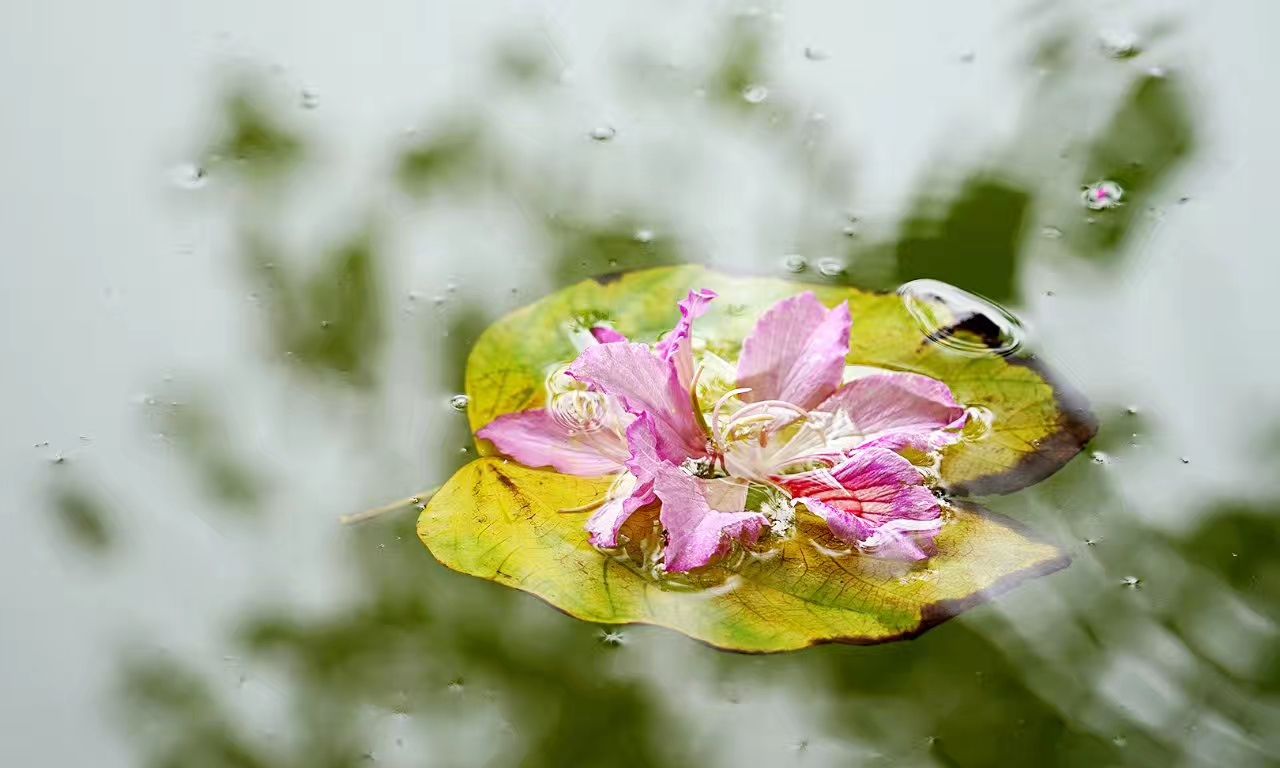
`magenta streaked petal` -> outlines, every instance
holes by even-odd
[[[878,525],[830,505],[803,498],[804,503],[813,511],[824,517],[831,531],[838,537],[856,545],[863,552],[888,559],[910,560],[917,561],[927,559],[925,548],[930,546],[934,535],[941,527],[941,518],[934,520],[892,520]]]
[[[762,316],[744,343],[738,366],[737,386],[752,388],[742,399],[749,401],[782,400],[809,409],[818,405],[839,387],[849,349],[849,337],[852,320],[846,302],[829,311],[810,291],[777,303]]]
[[[529,467],[551,467],[562,473],[580,476],[603,476],[623,471],[628,452],[627,446],[622,437],[612,430],[604,429],[586,432],[572,430],[552,417],[545,409],[540,408],[500,416],[477,432],[477,437],[491,441],[502,453]]]
[[[779,479],[795,499],[825,519],[833,533],[869,553],[888,558],[918,560],[926,557],[925,549],[942,525],[941,508],[937,499],[925,485],[920,472],[903,457],[883,447],[869,447],[855,451],[840,464],[832,468]]]
[[[606,326],[595,326],[591,328],[591,333],[596,342],[602,344],[621,342],[626,342],[627,338],[622,334],[611,328]]]
[[[658,452],[662,458],[678,464],[688,457],[700,457],[706,454],[706,438],[695,418],[688,390],[680,384],[675,368],[658,357],[644,344],[618,342],[598,345],[586,349],[568,369],[569,375],[594,387],[604,393],[617,398],[627,412],[636,415],[648,414],[652,418]]]
[[[746,484],[723,480],[703,480],[692,477],[669,465],[655,478],[654,491],[662,503],[660,520],[668,536],[663,565],[668,572],[679,573],[706,566],[725,553],[735,540],[754,544],[767,522],[762,514],[744,511],[747,489]]]
[[[862,377],[845,384],[819,406],[816,410],[840,414],[851,422],[852,426],[867,444],[900,451],[908,447],[925,452],[937,450],[960,439],[959,430],[965,425],[966,413],[945,383],[919,374],[893,372]]]
[[[675,366],[681,386],[686,390],[690,387],[694,371],[691,341],[694,321],[705,313],[710,302],[718,296],[714,291],[708,289],[690,290],[686,299],[678,303],[681,318],[670,334],[656,345],[655,350],[660,358],[671,363]]]

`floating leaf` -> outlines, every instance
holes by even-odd
[[[473,462],[458,472],[439,492],[419,519],[418,533],[439,560],[452,569],[531,592],[576,618],[599,623],[645,623],[669,627],[718,647],[747,652],[777,652],[828,642],[875,643],[912,637],[1026,577],[1061,569],[1068,561],[1056,547],[1033,539],[1013,522],[957,505],[937,541],[938,551],[924,567],[870,557],[832,557],[824,544],[840,546],[826,537],[825,526],[817,526],[761,555],[748,554],[741,563],[714,565],[697,574],[695,582],[670,583],[653,577],[625,555],[608,555],[590,546],[582,528],[583,516],[562,512],[588,503],[605,493],[611,481],[559,475],[490,456]],[[646,520],[632,521],[629,526],[643,526]]]
[[[738,550],[730,559],[676,580],[645,567],[645,541],[653,539],[654,509],[636,514],[623,530],[624,550],[606,554],[588,543],[582,514],[565,513],[603,498],[613,479],[573,477],[525,467],[496,455],[495,447],[481,439],[478,460],[459,471],[433,499],[420,518],[419,535],[438,559],[453,569],[532,592],[575,617],[602,623],[648,623],[667,626],[722,648],[756,652],[789,650],[824,642],[878,643],[912,636],[1021,579],[1065,566],[1067,560],[1055,546],[1039,541],[1013,523],[957,501],[950,504],[935,554],[921,565],[838,552],[844,546],[817,523],[801,520],[798,536],[771,539],[757,551]],[[699,322],[697,332],[709,350],[731,360],[761,313],[779,300],[811,289],[828,307],[847,300],[854,320],[848,364],[920,373],[948,383],[958,401],[983,413],[974,421],[985,434],[947,448],[940,467],[942,483],[952,494],[1010,492],[1047,476],[1076,454],[1095,431],[1093,419],[1034,359],[982,352],[989,330],[980,316],[948,317],[944,306],[936,317],[946,328],[923,329],[898,296],[835,286],[816,286],[765,278],[728,276],[691,265],[642,271],[578,283],[500,320],[481,335],[469,359],[466,377],[470,424],[474,433],[501,415],[545,406],[547,375],[578,355],[574,339],[586,323],[607,322],[634,341],[653,342],[671,327],[675,304],[692,288],[713,288],[722,298]],[[938,344],[939,331],[965,345]]]

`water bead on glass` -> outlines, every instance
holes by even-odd
[[[1123,188],[1118,183],[1108,180],[1101,180],[1084,188],[1081,194],[1082,205],[1091,210],[1107,210],[1121,205],[1124,192]]]
[[[763,102],[769,97],[769,91],[767,87],[759,84],[754,84],[746,87],[742,93],[742,98],[749,103],[754,104],[758,104]]]
[[[783,260],[783,265],[786,270],[791,273],[796,274],[803,272],[807,269],[808,263],[804,256],[797,254],[787,254]]]

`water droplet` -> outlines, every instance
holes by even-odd
[[[50,459],[51,463],[58,465],[66,463],[67,460],[65,456],[60,453]]]
[[[601,142],[612,140],[616,135],[616,129],[611,126],[606,124],[595,127],[589,133],[590,138],[596,141]]]
[[[1009,355],[1021,347],[1027,333],[1020,322],[1012,313],[990,300],[947,283],[930,279],[919,279],[904,284],[897,291],[909,313],[929,340],[959,352],[972,355]]]
[[[1091,210],[1106,210],[1120,205],[1125,191],[1118,183],[1108,180],[1101,180],[1084,188],[1081,194],[1082,203]]]
[[[766,86],[758,84],[753,84],[746,87],[742,93],[742,98],[748,102],[754,104],[758,104],[768,99],[769,91]]]
[[[1112,740],[1113,744],[1118,747],[1122,748],[1127,746],[1127,738],[1122,735],[1116,735]]]
[[[644,228],[636,230],[633,236],[634,240],[641,243],[648,243],[652,242],[655,236],[654,232],[650,229]]]
[[[625,643],[625,639],[623,633],[617,630],[602,630],[600,637],[601,643],[610,646],[619,646]]]
[[[1122,59],[1134,57],[1142,51],[1139,39],[1135,32],[1128,31],[1106,30],[1099,35],[1099,46],[1106,55],[1115,59]]]
[[[826,258],[818,260],[817,264],[818,272],[824,276],[833,277],[843,274],[845,271],[845,266],[843,262],[834,258]]]
[[[1062,238],[1064,234],[1062,230],[1055,226],[1046,226],[1041,229],[1040,233],[1043,238],[1051,240],[1057,240]]]
[[[737,303],[728,305],[727,312],[732,316],[741,316],[746,312],[747,308],[746,304]]]
[[[448,692],[455,694],[459,694],[463,692],[464,689],[463,680],[459,678],[448,683],[447,688]]]
[[[795,273],[800,273],[806,270],[808,265],[807,261],[801,254],[789,254],[784,257],[783,263],[784,267],[788,272]]]
[[[323,328],[329,328],[331,324],[331,321],[327,320],[322,320],[320,323],[320,327]]]
[[[1135,576],[1126,576],[1121,579],[1122,585],[1135,590],[1141,586],[1141,579]]]
[[[467,408],[469,404],[469,397],[464,394],[456,394],[450,398],[449,403],[452,409],[459,412],[464,412]]]
[[[962,430],[962,438],[970,442],[984,439],[991,433],[995,419],[994,411],[984,406],[976,405],[966,408],[966,417],[965,424]]]
[[[959,60],[963,63],[972,63],[976,58],[976,53],[972,50],[965,50],[959,54]]]
[[[300,103],[303,108],[310,110],[319,107],[319,94],[313,89],[305,88],[300,91]]]
[[[1094,538],[1086,538],[1083,542],[1089,547],[1096,546],[1099,540],[1100,539]]]
[[[1100,451],[1096,451],[1091,454],[1091,458],[1094,463],[1101,465],[1110,463],[1111,457],[1107,453]]]
[[[189,190],[194,190],[202,188],[208,184],[208,175],[206,169],[199,165],[190,163],[182,163],[170,170],[170,181],[178,188]]]
[[[1190,463],[1190,458],[1186,456],[1182,456],[1181,458],[1180,456],[1180,462],[1185,465]]]
[[[825,49],[814,46],[806,46],[804,49],[804,54],[805,58],[814,61],[822,61],[829,58],[829,54]]]

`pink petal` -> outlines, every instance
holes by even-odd
[[[778,479],[795,498],[826,519],[829,527],[837,536],[879,556],[918,560],[927,557],[920,545],[929,543],[942,525],[941,508],[936,498],[923,483],[923,478],[915,467],[903,457],[883,447],[868,447],[853,452],[845,461],[829,470],[821,470]]]
[[[799,499],[814,512],[823,516],[834,534],[868,552],[887,559],[910,560],[917,561],[927,559],[928,555],[917,540],[927,544],[940,526],[931,524],[921,528],[917,521],[889,521],[878,526],[870,522],[831,505],[808,498]]]
[[[586,526],[593,544],[602,547],[617,547],[617,536],[622,526],[635,511],[657,500],[653,491],[655,474],[668,466],[659,456],[657,450],[657,440],[652,417],[645,413],[633,421],[626,431],[627,442],[631,455],[625,465],[636,481],[630,493],[611,499],[590,518]]]
[[[675,365],[681,385],[687,390],[690,387],[694,370],[691,344],[693,321],[704,314],[710,302],[717,297],[716,293],[708,289],[691,291],[685,300],[679,302],[678,306],[681,314],[681,318],[671,333],[656,345],[655,350],[659,357]]]
[[[762,316],[744,343],[738,367],[738,386],[752,389],[742,397],[749,401],[782,400],[810,410],[834,392],[841,382],[849,346],[851,318],[846,302],[831,310],[826,309],[810,291],[777,303]]]
[[[660,520],[668,536],[664,559],[666,572],[684,572],[705,566],[726,553],[732,542],[737,539],[754,544],[767,521],[762,514],[744,511],[747,488],[745,484],[722,480],[700,480],[685,474],[675,467],[667,466],[656,478],[653,489],[662,503]]]
[[[492,441],[500,452],[529,467],[549,466],[564,474],[593,477],[617,473],[624,469],[623,463],[628,455],[626,444],[620,435],[608,429],[585,432],[573,431],[553,418],[545,409],[539,408],[501,416],[477,432],[477,437]]]
[[[626,337],[613,329],[606,326],[595,326],[591,328],[591,333],[596,342],[602,344],[627,341]]]
[[[597,547],[612,548],[618,546],[618,535],[621,528],[626,521],[634,512],[654,501],[653,487],[651,483],[637,486],[629,495],[620,495],[611,499],[593,514],[586,524],[586,529],[589,533],[591,542]]]
[[[847,383],[821,404],[816,410],[842,414],[848,418],[867,445],[875,445],[895,450],[909,447],[926,452],[939,449],[960,439],[959,430],[966,421],[965,409],[958,403],[945,383],[926,376],[910,373],[886,373],[863,377]]]
[[[626,430],[632,456],[626,465],[638,482],[629,498],[614,500],[598,511],[588,523],[593,543],[599,546],[617,546],[617,533],[623,523],[634,511],[657,499],[662,501],[660,520],[667,534],[668,541],[665,552],[665,568],[670,572],[684,572],[707,564],[726,550],[733,539],[755,542],[765,522],[763,515],[744,512],[747,484],[719,480],[705,481],[691,477],[659,456],[653,416],[644,413]]]
[[[635,415],[648,414],[652,417],[658,452],[663,458],[677,464],[686,458],[704,456],[706,451],[706,438],[695,418],[688,389],[681,386],[675,367],[657,357],[645,344],[617,342],[586,348],[568,370],[571,376],[617,398],[627,412]]]

